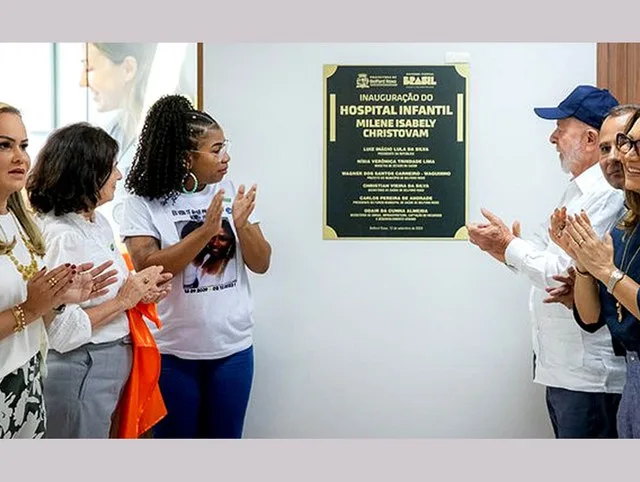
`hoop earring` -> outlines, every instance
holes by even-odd
[[[187,175],[185,177],[182,182],[182,192],[186,194],[191,194],[195,192],[197,190],[198,186],[198,182],[197,177],[192,173],[194,172],[189,171]],[[194,185],[192,189],[190,190],[186,189],[185,185],[185,181],[190,177],[194,180]]]

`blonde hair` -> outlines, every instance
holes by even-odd
[[[7,208],[15,216],[24,232],[26,233],[28,239],[39,256],[44,256],[45,252],[45,243],[42,234],[36,224],[31,213],[26,204],[23,193],[20,190],[10,195],[7,202]],[[0,102],[0,114],[11,114],[16,115],[22,119],[20,111],[16,108],[6,103]],[[15,246],[16,240],[14,236],[13,240],[5,242],[0,239],[0,255],[8,254]]]

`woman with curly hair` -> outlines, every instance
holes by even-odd
[[[159,99],[151,108],[146,118],[133,164],[127,180],[127,188],[132,195],[125,200],[125,214],[121,232],[136,270],[158,263],[174,275],[174,290],[157,305],[163,328],[154,333],[162,356],[160,387],[169,414],[153,429],[156,438],[241,438],[253,378],[252,301],[246,267],[254,273],[264,273],[269,269],[271,248],[263,236],[255,211],[256,185],[247,190],[225,178],[230,159],[227,149],[228,142],[221,127],[209,114],[199,111],[183,96],[171,95]],[[233,229],[235,251],[224,267],[224,277],[208,275],[192,287],[192,264],[223,230],[225,218]],[[183,227],[193,221],[199,225],[182,236]]]

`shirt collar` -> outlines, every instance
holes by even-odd
[[[604,178],[601,168],[597,161],[593,166],[590,167],[578,176],[573,178],[570,182],[574,182],[582,193],[589,191],[592,186],[599,181]]]

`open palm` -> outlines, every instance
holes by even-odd
[[[257,186],[253,185],[245,195],[245,189],[244,185],[240,185],[232,206],[232,214],[236,230],[241,230],[247,225],[249,217],[255,208],[255,203]]]
[[[107,287],[117,281],[117,270],[112,270],[105,272],[106,269],[113,265],[113,261],[108,261],[93,269],[93,263],[85,263],[77,267],[76,274],[73,281],[72,286],[65,294],[63,298],[64,304],[79,304],[84,302],[104,295],[108,293]]]

